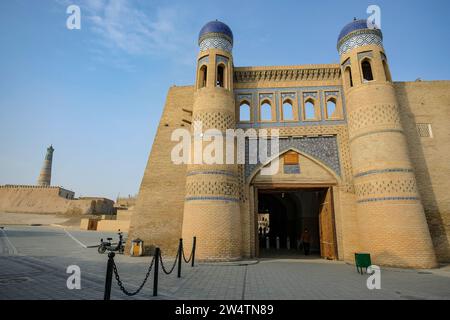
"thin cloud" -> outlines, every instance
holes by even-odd
[[[86,5],[88,13],[87,19],[91,22],[91,26],[94,33],[98,35],[102,41],[103,45],[117,49],[131,55],[158,55],[177,52],[191,43],[182,35],[183,29],[179,24],[183,18],[179,9],[175,7],[160,7],[155,9],[156,13],[152,16],[138,7],[135,2],[122,0],[95,0],[93,1],[86,1]]]
[[[187,57],[183,52],[193,52],[194,48],[193,35],[189,31],[186,11],[177,6],[165,6],[153,8],[146,6],[145,2],[120,0],[84,0],[79,3],[82,11],[82,26],[89,29],[96,37],[93,41],[99,50],[94,50],[95,55],[103,54],[103,57],[96,57],[97,61],[102,60],[107,62],[108,56],[112,56],[111,62],[121,55],[122,65],[127,56],[164,56],[182,63],[193,60],[191,56]]]

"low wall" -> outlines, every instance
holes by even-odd
[[[130,221],[122,220],[124,221],[116,220],[99,220],[97,224],[97,231],[118,231],[119,229],[123,232],[128,232],[130,224]]]
[[[61,214],[89,214],[93,213],[102,214],[109,214],[114,212],[113,201],[107,199],[99,198],[69,199],[60,196],[60,192],[61,188],[57,187],[23,186],[0,186],[0,212],[21,213],[38,213]]]

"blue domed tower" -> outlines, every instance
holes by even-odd
[[[208,23],[200,30],[199,35],[198,43],[200,48],[200,51],[204,51],[210,49],[220,49],[230,53],[232,52],[233,40],[233,34],[230,28],[225,24],[217,20]]]
[[[358,220],[362,251],[371,253],[374,264],[422,268],[436,267],[436,258],[422,204],[417,187],[413,166],[409,156],[407,143],[401,120],[399,105],[389,70],[387,57],[383,45],[383,35],[381,30],[369,27],[367,21],[356,19],[343,28],[338,38],[337,49],[339,53],[348,117],[348,127]]]
[[[239,196],[238,171],[238,164],[226,164],[226,153],[219,159],[214,155],[214,161],[210,161],[212,157],[208,157],[207,146],[211,144],[217,134],[225,138],[226,129],[235,129],[235,106],[233,88],[233,59],[232,55],[233,37],[231,29],[224,23],[216,20],[208,23],[201,29],[198,40],[199,48],[199,54],[197,60],[197,73],[194,97],[191,132],[192,142],[191,163],[187,168],[185,202],[183,216],[182,236],[186,243],[186,247],[190,247],[192,237],[197,236],[197,256],[202,260],[233,260],[241,258],[241,226]],[[211,129],[215,129],[215,136],[209,137],[201,133]]]

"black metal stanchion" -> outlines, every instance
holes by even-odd
[[[181,264],[183,257],[183,239],[180,239],[179,243],[178,254],[178,278],[182,277],[181,276],[181,268],[182,262]]]
[[[113,268],[114,262],[114,258],[115,254],[114,252],[110,252],[108,255],[107,269],[106,274],[105,287],[104,296],[104,300],[110,300],[111,291],[112,281]]]
[[[192,254],[192,265],[190,266],[194,267],[195,256],[196,244],[196,237],[193,237],[193,241]]]
[[[154,262],[154,273],[153,292],[153,296],[157,296],[158,288],[158,273],[159,265],[160,253],[160,249],[158,246],[156,249],[155,247]]]

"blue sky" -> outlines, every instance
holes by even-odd
[[[188,85],[194,82],[197,33],[207,21],[218,19],[227,23],[232,29],[235,37],[234,60],[236,66],[267,65],[290,65],[337,62],[336,40],[341,28],[355,17],[367,17],[366,8],[370,3],[381,6],[384,42],[395,81],[411,81],[420,77],[425,80],[450,80],[450,49],[448,16],[450,12],[450,1],[367,1],[363,0],[317,1],[228,1],[68,0],[0,0],[0,184],[35,184],[48,145],[53,144],[55,148],[52,183],[74,190],[78,195],[94,195],[112,197],[137,194],[168,89],[172,85]],[[68,4],[80,5],[82,17],[82,30],[67,30],[66,25]]]

